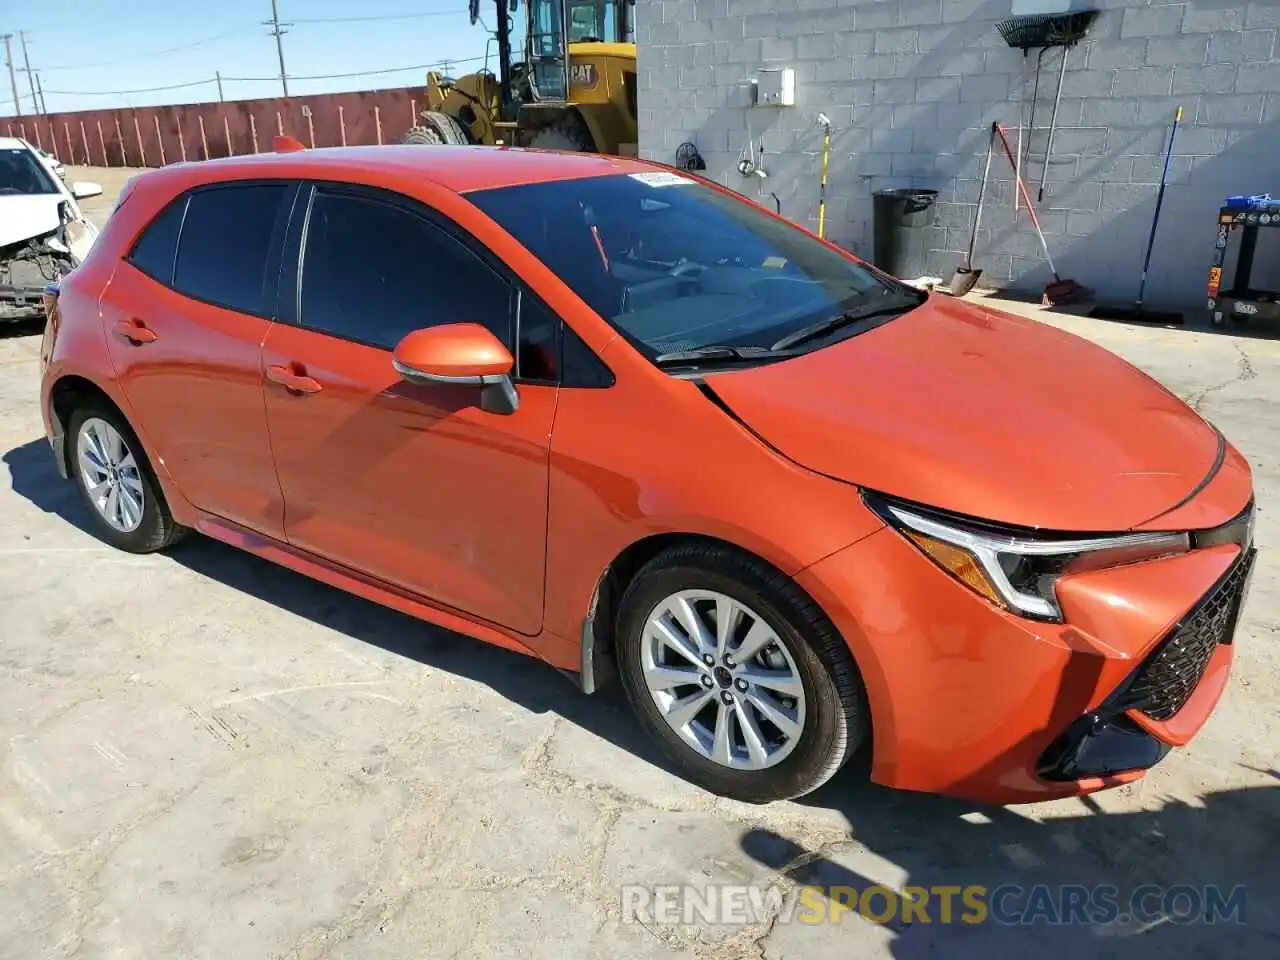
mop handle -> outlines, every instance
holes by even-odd
[[[997,122],[993,122],[993,128],[998,134],[1007,157],[1015,173],[1016,186],[1026,206],[1028,214],[1035,228],[1050,270],[1057,280],[1058,275],[1034,207],[1031,203],[1021,176],[1017,174],[1015,159],[1005,134]]]
[[[819,204],[818,233],[819,238],[825,238],[825,193],[828,175],[830,136],[830,128],[828,124],[824,129],[823,149],[821,161],[820,195]]]
[[[1172,150],[1177,128],[1183,114],[1183,109],[1180,105],[1176,111],[1166,152],[1166,156],[1156,201],[1142,272],[1138,301],[1141,302],[1145,289],[1145,284],[1153,250],[1171,159]]]

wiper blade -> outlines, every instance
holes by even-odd
[[[830,333],[842,327],[878,317],[903,313],[920,305],[920,301],[908,301],[858,311],[848,311],[839,313],[811,324],[781,338],[770,347],[773,352],[795,347],[801,343]]]
[[[664,353],[656,357],[653,362],[659,366],[675,366],[704,361],[752,361],[777,357],[778,351],[760,346],[743,346],[709,345],[703,347],[687,350]]]

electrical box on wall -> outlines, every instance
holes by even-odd
[[[761,105],[774,106],[795,106],[795,70],[791,67],[772,67],[760,69],[757,76],[757,103]]]

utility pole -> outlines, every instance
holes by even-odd
[[[25,35],[25,31],[19,31],[19,37],[24,60],[24,70],[27,74],[33,102],[33,110],[40,112],[40,106],[36,94],[34,76],[31,70],[29,60]]]
[[[284,96],[289,97],[282,42],[282,37],[285,32],[280,22],[277,7],[277,0],[271,0],[272,12],[272,20],[263,23],[272,27],[272,33],[275,37],[280,69],[280,75]]]
[[[5,34],[0,37],[4,43],[6,64],[8,69],[16,116],[21,118],[22,114],[17,86],[15,66],[13,61],[11,44],[12,34]]]
[[[47,105],[45,102],[39,74],[35,71],[34,75],[36,87],[37,95],[39,99],[39,107],[40,113],[47,116]]]
[[[218,93],[218,99],[220,103],[225,102],[224,99],[222,81],[220,71],[216,71],[215,75]]]

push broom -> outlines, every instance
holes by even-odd
[[[1024,203],[1029,217],[1038,237],[1047,263],[1054,279],[1044,289],[1042,296],[1042,305],[1047,306],[1057,305],[1084,298],[1088,295],[1088,291],[1073,279],[1061,277],[1058,273],[1052,259],[1046,239],[1034,206],[1031,201],[1021,176],[1018,171],[1018,166],[1004,130],[997,122],[993,122],[993,130],[998,135],[1005,153],[1014,172],[1016,185]]]

